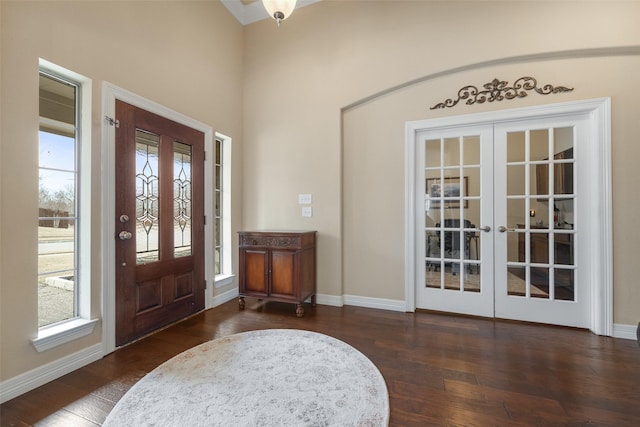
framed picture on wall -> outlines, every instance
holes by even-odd
[[[446,208],[460,207],[460,199],[461,193],[468,197],[468,177],[466,176],[461,179],[460,177],[447,177],[443,180],[439,178],[428,178],[426,181],[426,191],[431,201],[431,207],[438,207],[441,198],[459,198],[452,200],[443,200]],[[468,200],[464,200],[464,208],[468,208]]]

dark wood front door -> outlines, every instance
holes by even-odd
[[[120,124],[116,131],[116,260],[116,345],[123,345],[156,329],[204,309],[204,133],[118,100],[116,104],[116,117]]]

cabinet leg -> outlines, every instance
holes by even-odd
[[[303,317],[304,315],[304,308],[303,304],[299,303],[301,304],[297,304],[296,313],[297,317]]]
[[[245,308],[245,302],[244,297],[239,297],[239,302],[238,300],[239,306],[239,310],[244,310]]]

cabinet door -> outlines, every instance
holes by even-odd
[[[249,292],[253,294],[257,294],[268,295],[268,251],[264,249],[243,249],[241,254],[244,260],[244,280],[241,281],[240,288],[240,292]]]
[[[296,297],[296,280],[298,268],[298,255],[296,251],[284,250],[271,250],[271,285],[270,294],[274,296],[283,296]]]

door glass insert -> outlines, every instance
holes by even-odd
[[[444,146],[443,155],[443,166],[456,166],[460,164],[460,143],[459,138],[445,138],[443,141]]]
[[[538,129],[507,133],[507,190],[506,199],[508,295],[536,298],[571,300],[575,299],[573,284],[574,270],[573,214],[575,210],[575,199],[573,191],[573,127],[561,128]]]
[[[180,142],[175,141],[174,144],[174,205],[174,256],[178,257],[191,255],[191,152],[191,146]]]
[[[527,276],[525,267],[517,266],[508,266],[507,269],[507,282],[508,295],[515,296],[528,296]]]
[[[480,136],[469,136],[437,139],[424,141],[425,155],[425,195],[425,247],[426,287],[465,292],[480,292],[480,237],[475,228],[479,222],[481,200],[480,187]]]
[[[159,232],[158,234],[160,216],[159,209],[160,198],[159,191],[159,150],[160,136],[143,130],[137,129],[135,135],[136,143],[136,231],[135,235],[136,241],[136,259],[138,265],[158,261],[159,257]]]

